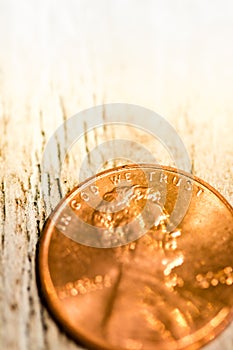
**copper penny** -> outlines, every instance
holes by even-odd
[[[200,179],[171,168],[159,167],[152,165],[134,165],[115,168],[101,173],[75,188],[58,206],[47,221],[40,243],[39,254],[39,272],[42,289],[51,312],[69,334],[89,348],[102,349],[133,349],[137,350],[198,349],[213,338],[228,325],[233,315],[233,209],[221,195]]]

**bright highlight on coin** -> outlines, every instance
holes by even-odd
[[[39,255],[39,271],[42,288],[51,311],[64,328],[77,340],[91,348],[106,349],[164,350],[169,349],[198,349],[219,334],[231,320],[233,315],[233,209],[220,194],[199,179],[171,168],[163,168],[152,165],[135,165],[117,168],[106,171],[88,180],[71,192],[58,206],[47,222],[40,244]],[[94,206],[87,205],[91,196],[95,198]],[[183,198],[178,207],[176,205],[180,192]],[[182,208],[187,206],[189,200],[189,206],[184,218]],[[89,227],[94,229],[90,235]]]

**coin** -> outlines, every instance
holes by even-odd
[[[233,208],[217,191],[199,179],[175,169],[150,165],[130,165],[109,170],[99,174],[75,188],[58,206],[48,220],[40,241],[38,266],[41,286],[50,310],[54,316],[71,336],[89,348],[122,350],[131,349],[140,350],[197,349],[216,337],[231,321],[233,313]],[[90,228],[95,228],[89,235]]]

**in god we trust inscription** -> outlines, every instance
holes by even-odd
[[[40,244],[39,259],[39,270],[42,287],[49,306],[54,315],[69,333],[76,339],[93,348],[104,349],[196,349],[212,339],[230,322],[233,312],[233,261],[232,257],[233,243],[233,209],[220,194],[199,179],[175,169],[144,164],[120,167],[106,171],[91,178],[76,188],[60,203],[47,222]],[[185,206],[189,204],[184,216],[181,205]],[[180,194],[183,201],[177,200]]]
[[[101,128],[104,130],[108,127],[129,129],[132,135],[132,128],[139,131],[146,133],[146,135],[162,144],[168,153],[172,161],[178,169],[182,169],[189,172],[191,168],[191,164],[188,153],[181,139],[174,128],[162,117],[153,111],[137,105],[118,103],[114,103],[92,107],[79,113],[67,120],[56,130],[47,143],[43,156],[41,164],[41,194],[45,204],[46,209],[48,204],[53,210],[54,206],[50,196],[51,192],[50,187],[52,182],[56,184],[53,188],[53,198],[58,198],[62,192],[62,188],[60,180],[63,163],[66,156],[70,151],[73,145],[83,136],[87,139],[89,134],[95,129]],[[146,148],[141,140],[137,140],[134,133],[134,139],[132,140],[114,137],[109,140],[96,145],[93,149],[89,150],[82,160],[79,169],[77,169],[78,175],[74,174],[76,181],[84,181],[88,178],[98,173],[101,168],[106,166],[106,164],[111,164],[113,160],[120,159],[123,164],[132,163],[132,164],[147,163],[158,164],[155,156],[151,150]],[[174,207],[174,213],[171,213],[171,221],[174,225],[178,225],[188,208],[191,195],[191,187],[189,193],[189,200],[187,194],[184,202],[182,190],[177,197],[177,203]],[[98,196],[98,189],[93,185],[88,194],[84,191],[81,195],[86,202],[95,209],[95,203]],[[71,210],[63,220],[63,228],[70,221],[77,221]],[[105,201],[105,209],[102,201],[102,209],[109,212],[113,205]],[[85,135],[83,135],[83,124],[86,130]],[[88,227],[89,234],[93,228]],[[141,229],[138,236],[143,233]],[[66,235],[66,229],[62,232]],[[115,210],[119,210],[118,205]],[[129,181],[126,177],[125,182]],[[165,181],[162,181],[166,187]],[[85,244],[82,240],[80,243]]]

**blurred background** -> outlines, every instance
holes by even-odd
[[[36,147],[36,141],[41,142],[41,136],[37,130],[43,126],[44,133],[49,136],[62,121],[62,113],[67,118],[81,110],[97,104],[113,102],[124,102],[138,104],[151,109],[168,119],[179,132],[190,152],[198,175],[205,177],[205,168],[198,164],[198,154],[202,153],[202,161],[207,158],[211,168],[218,167],[227,162],[229,169],[232,165],[232,136],[233,46],[233,1],[169,0],[162,1],[150,0],[112,0],[26,1],[0,0],[0,102],[2,119],[10,115],[8,123],[14,145],[25,144],[18,133],[17,123],[26,123],[24,131],[29,128],[28,134],[33,138],[32,147]],[[222,153],[217,152],[222,147]]]
[[[46,94],[53,84],[60,84],[61,93],[66,92],[72,99],[72,93],[78,98],[88,105],[105,100],[122,100],[154,107],[162,111],[166,104],[170,109],[200,101],[209,108],[215,105],[214,111],[224,105],[230,107],[232,94],[233,74],[232,60],[233,56],[232,36],[233,32],[233,1],[169,0],[162,1],[150,0],[127,0],[47,1],[0,1],[1,58],[1,80],[8,80],[5,89],[10,94],[14,88],[18,98],[39,90],[41,95]],[[85,101],[80,97],[85,96]]]

